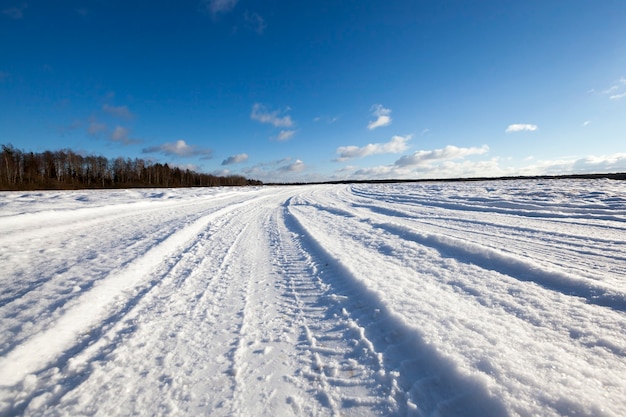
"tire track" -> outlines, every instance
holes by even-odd
[[[233,343],[232,355],[233,361],[232,373],[235,381],[234,400],[229,415],[248,415],[252,409],[255,416],[322,415],[314,400],[303,385],[302,378],[294,372],[298,359],[299,352],[296,348],[297,338],[297,326],[281,306],[281,275],[276,272],[273,248],[276,242],[273,238],[276,234],[276,200],[271,206],[263,207],[247,220],[247,228],[242,239],[237,263],[230,273],[232,279],[245,280],[245,295],[244,306],[240,313],[242,318],[241,325]]]
[[[231,210],[222,211],[222,215],[211,222],[174,256],[169,258],[151,274],[150,286],[144,288],[113,316],[103,320],[102,325],[92,331],[90,337],[65,353],[47,369],[63,370],[58,375],[45,370],[36,373],[39,381],[56,388],[45,391],[34,389],[26,397],[24,391],[15,399],[21,404],[12,412],[22,410],[32,402],[32,409],[51,407],[58,411],[69,405],[69,415],[84,414],[92,407],[97,407],[103,415],[117,414],[120,403],[131,404],[136,411],[156,406],[171,413],[177,411],[193,414],[194,407],[212,407],[219,410],[220,397],[206,398],[207,383],[216,377],[224,380],[221,385],[227,394],[232,396],[233,386],[227,383],[232,366],[228,362],[228,346],[206,343],[213,336],[218,337],[235,332],[238,307],[234,302],[238,290],[226,276],[225,272],[237,262],[232,252],[241,240],[245,225],[240,218],[247,208],[247,204]],[[80,399],[86,391],[103,401],[102,405],[80,404]],[[110,387],[110,381],[127,379],[130,373],[136,375],[129,383]],[[231,317],[231,320],[214,323],[216,317]],[[141,385],[133,386],[134,381],[141,381]],[[145,391],[145,385],[152,386],[151,390]],[[109,370],[113,362],[118,365]]]
[[[324,263],[314,258],[302,245],[300,233],[295,230],[286,205],[278,217],[278,228],[272,238],[272,256],[278,273],[281,277],[285,311],[300,328],[298,347],[302,363],[300,374],[309,381],[310,389],[324,411],[334,416],[345,415],[363,416],[368,415],[392,415],[406,411],[406,400],[397,388],[396,373],[385,370],[382,354],[367,337],[365,327],[360,323],[364,320],[371,325],[371,320],[367,318],[367,307],[347,296],[327,275],[335,272]],[[373,311],[374,316],[380,312]]]
[[[419,286],[421,294],[430,294],[428,302],[437,305],[439,297],[454,298],[458,295],[446,294],[445,290],[418,278],[419,274],[390,254],[384,255],[378,245],[352,238],[350,222],[343,218],[341,231],[335,228],[336,218],[322,214],[323,219],[315,214],[305,198],[294,198],[288,209],[291,219],[288,223],[291,230],[306,239],[301,241],[321,264],[333,265],[331,274],[326,275],[325,282],[336,288],[336,293],[345,297],[344,302],[354,321],[361,327],[376,352],[382,353],[381,362],[382,374],[388,378],[395,410],[383,414],[390,415],[436,415],[442,412],[447,415],[488,416],[505,416],[509,415],[503,404],[493,397],[481,383],[456,371],[457,365],[437,350],[437,346],[418,325],[425,324],[429,327],[438,327],[438,323],[429,323],[430,316],[421,316],[409,306],[411,315],[405,316],[402,305],[412,305],[426,300],[388,300],[383,297],[387,287],[401,287],[408,284],[407,278],[412,278],[411,287]],[[364,232],[359,235],[373,241],[377,239],[377,233]],[[351,257],[336,258],[337,250],[341,253],[350,253]],[[385,305],[401,307],[392,313]],[[329,244],[334,251],[329,253],[323,244]],[[368,264],[377,275],[368,274]],[[363,227],[364,223],[356,221],[354,226]],[[409,327],[404,320],[409,320],[413,325]],[[421,256],[416,256],[413,261],[418,262]],[[360,264],[359,268],[354,267],[355,263]],[[375,282],[383,285],[371,285]],[[426,307],[426,312],[433,307]]]
[[[193,239],[205,229],[210,222],[242,206],[255,202],[258,199],[252,199],[216,211],[197,220],[153,247],[142,256],[124,267],[114,272],[81,296],[74,305],[68,308],[52,327],[41,333],[35,335],[0,359],[0,386],[7,387],[15,385],[27,375],[39,370],[63,352],[71,347],[73,342],[94,325],[105,318],[107,307],[119,297],[128,297],[127,293],[132,293],[133,289],[141,285],[146,276],[164,259],[170,258],[172,253],[179,253],[181,247],[186,247],[186,242]],[[40,352],[46,352],[45,356]]]
[[[92,219],[98,213],[91,209],[78,209],[89,212],[88,220],[78,216],[70,221],[71,211],[64,213],[63,220],[68,222],[63,233],[47,224],[46,217],[39,219],[28,239],[24,239],[22,231],[8,234],[0,233],[0,266],[4,264],[7,282],[0,280],[0,344],[0,355],[5,355],[34,334],[46,331],[68,307],[78,302],[79,298],[93,289],[94,285],[108,277],[112,270],[124,268],[153,248],[194,221],[215,211],[230,203],[239,203],[250,195],[227,193],[226,197],[204,198],[183,201],[150,203],[148,209],[140,204],[116,205],[114,210],[107,210],[102,218]]]
[[[478,376],[496,380],[488,387],[503,396],[503,403],[512,404],[514,399],[507,396],[509,392],[520,392],[528,382],[525,367],[516,365],[537,360],[528,346],[517,341],[532,340],[528,345],[554,349],[555,367],[563,374],[580,375],[577,369],[584,369],[586,361],[594,361],[596,357],[603,357],[598,362],[619,363],[626,351],[616,329],[622,328],[623,314],[619,308],[604,308],[576,297],[536,286],[479,266],[447,258],[404,233],[375,226],[354,216],[350,218],[334,209],[324,210],[331,201],[326,201],[323,207],[309,205],[309,197],[296,199],[290,209],[303,227],[303,232],[313,237],[323,251],[326,244],[330,249],[330,260],[337,256],[348,269],[345,276],[354,279],[360,287],[370,288],[383,299],[382,305],[391,305],[404,321],[412,323],[412,333],[420,335],[443,354],[457,362],[460,369],[472,369]],[[420,366],[404,367],[407,384],[400,384],[421,408],[423,403],[438,397],[449,404],[469,405],[463,415],[486,415],[475,408],[466,392],[473,384],[462,374],[444,383],[456,386],[465,397],[445,399],[445,390],[441,393],[429,383],[421,383],[432,370],[426,363],[425,372]],[[507,335],[502,340],[518,362],[512,363],[499,358],[503,346],[494,349],[493,334]],[[418,339],[413,355],[418,360],[421,355],[432,356]],[[614,367],[598,365],[608,381],[614,378]],[[486,403],[495,401],[483,393],[477,393],[477,397]],[[548,374],[552,383],[558,383],[559,371]],[[444,375],[451,369],[445,360],[441,367]],[[433,362],[441,361],[441,356],[432,354]],[[480,351],[470,348],[477,345],[482,346]],[[430,374],[436,379],[439,371]],[[403,295],[399,288],[403,288],[407,295]]]

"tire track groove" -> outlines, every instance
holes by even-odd
[[[272,253],[278,272],[282,276],[284,305],[288,307],[292,319],[300,328],[300,338],[297,346],[301,353],[303,364],[300,372],[311,384],[314,396],[322,407],[326,408],[331,415],[374,415],[395,413],[399,411],[396,400],[397,393],[393,376],[386,372],[382,364],[382,353],[376,351],[375,346],[367,337],[365,328],[359,323],[361,316],[358,310],[358,302],[341,293],[327,279],[325,275],[334,273],[327,265],[316,260],[302,245],[301,236],[290,230],[284,217],[289,215],[285,207],[280,214],[279,227]]]
[[[34,336],[15,348],[0,360],[0,385],[7,387],[15,385],[27,375],[40,369],[72,346],[73,342],[95,324],[102,320],[108,306],[120,297],[125,297],[144,282],[146,278],[162,260],[170,258],[173,253],[178,253],[187,246],[188,240],[196,238],[207,225],[215,219],[253,201],[249,201],[229,206],[197,220],[153,247],[142,256],[124,267],[112,273],[79,298],[76,304],[68,308],[60,318],[47,330]],[[45,351],[47,355],[41,356],[40,351]]]

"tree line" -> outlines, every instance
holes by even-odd
[[[0,162],[0,190],[66,189],[101,188],[175,187],[203,187],[261,185],[260,181],[247,179],[241,176],[218,176],[200,173],[186,169],[136,158],[122,158],[108,159],[104,156],[82,155],[68,149],[38,153],[21,151],[10,145],[1,145]]]

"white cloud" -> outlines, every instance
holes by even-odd
[[[231,171],[227,169],[224,169],[220,170],[215,170],[211,173],[212,175],[225,177],[231,175]]]
[[[583,121],[582,127],[585,127],[591,124],[591,122],[592,121],[588,120],[584,122]]]
[[[263,105],[259,103],[255,103],[253,106],[252,111],[250,116],[252,120],[260,121],[258,122],[262,123],[271,124],[276,127],[290,127],[294,124],[289,115],[280,115],[285,112],[278,110],[270,111]],[[285,110],[288,111],[289,109]]]
[[[22,19],[24,15],[24,10],[29,6],[25,3],[21,4],[23,5],[12,7],[10,7],[2,10],[1,13],[7,16],[12,19],[17,20]]]
[[[281,141],[285,141],[291,139],[291,137],[297,132],[294,130],[281,130],[278,135],[277,140]]]
[[[392,110],[385,108],[379,104],[372,106],[371,112],[373,116],[377,116],[375,120],[369,122],[367,128],[371,130],[381,127],[386,126],[390,124],[392,120],[390,116]]]
[[[87,128],[88,133],[91,135],[97,135],[100,133],[104,132],[108,129],[107,128],[106,124],[102,123],[100,123],[93,117],[92,116],[89,120],[89,124]]]
[[[354,172],[357,168],[356,166],[349,165],[345,166],[344,166],[334,172],[343,173],[350,173]]]
[[[302,172],[305,172],[307,167],[302,160],[298,159],[294,161],[290,156],[279,160],[268,161],[258,163],[253,166],[243,169],[242,172],[246,177],[251,178],[258,179],[264,182],[279,182],[307,181],[310,180],[297,175]],[[320,181],[322,178],[318,178]]]
[[[184,171],[187,170],[191,171],[198,172],[200,171],[200,167],[198,165],[194,164],[173,164],[170,166],[176,167]]]
[[[626,171],[626,153],[616,153],[616,154],[597,156],[590,156],[576,160],[572,165],[572,170],[576,173],[601,173],[622,172]]]
[[[261,35],[266,30],[267,26],[264,19],[258,14],[254,12],[250,12],[246,11],[244,14],[244,19],[249,28],[250,28],[258,34]]]
[[[449,145],[442,149],[428,150],[420,150],[411,155],[406,155],[402,157],[395,162],[395,165],[401,167],[416,166],[420,166],[428,164],[433,161],[453,160],[463,158],[472,155],[479,155],[488,152],[489,148],[486,144],[481,147],[461,148],[451,145]]]
[[[525,131],[536,131],[538,128],[538,126],[533,124],[511,124],[506,128],[505,132],[507,133],[511,133]]]
[[[335,161],[340,162],[353,158],[360,158],[375,154],[392,153],[400,153],[405,151],[408,147],[407,142],[411,139],[411,135],[405,136],[405,137],[395,135],[388,143],[381,143],[369,144],[363,147],[351,146],[346,146],[337,148],[336,153],[340,155]]]
[[[165,155],[173,156],[171,155],[182,157],[188,157],[201,155],[210,156],[213,150],[207,149],[201,149],[194,145],[189,145],[182,139],[175,142],[165,143],[159,146],[152,147],[143,149],[142,152],[145,153],[152,153],[159,152]]]
[[[604,94],[609,96],[609,99],[614,100],[618,100],[622,99],[626,97],[626,78],[621,77],[619,81],[616,82],[610,87],[608,89],[603,91]]]
[[[82,128],[83,124],[83,122],[77,119],[75,119],[71,124],[58,126],[57,129],[60,133],[64,135]]]
[[[239,154],[230,156],[223,161],[221,165],[228,165],[240,163],[247,161],[249,157],[246,153],[241,153],[243,154]]]
[[[613,100],[619,100],[625,97],[626,97],[626,91],[625,91],[618,94],[611,95],[609,98]]]
[[[267,161],[258,163],[253,167],[249,169],[257,169],[262,168],[264,169],[269,167],[270,168],[278,166],[289,162],[293,159],[291,157],[287,157],[277,160]]]
[[[303,171],[306,167],[304,163],[300,160],[299,159],[294,162],[293,163],[279,168],[279,171],[284,172],[299,172]]]
[[[104,112],[116,117],[126,119],[130,119],[134,117],[134,115],[128,110],[127,106],[111,106],[107,104],[104,104],[102,108]]]
[[[323,121],[327,123],[328,124],[332,124],[339,120],[339,117],[319,116],[318,116],[313,119],[314,122],[318,122]]]
[[[234,9],[239,0],[209,0],[205,3],[207,3],[207,8],[213,16],[219,13],[224,13],[229,12]]]
[[[354,172],[354,175],[358,177],[370,179],[371,178],[377,179],[382,177],[385,178],[389,178],[389,174],[393,172],[393,166],[375,166],[371,167],[361,168]]]
[[[114,141],[123,141],[128,140],[128,129],[121,126],[116,126],[116,127],[111,135],[111,139]]]
[[[129,131],[127,128],[120,126],[116,126],[111,134],[110,138],[112,141],[121,143],[127,145],[140,142],[137,140],[129,138]],[[91,124],[89,129],[92,128]]]

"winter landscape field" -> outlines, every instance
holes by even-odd
[[[271,187],[0,192],[0,416],[27,415],[64,416],[371,416],[626,416],[626,182],[606,180],[518,180],[477,182],[328,185]]]

